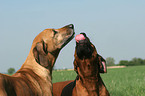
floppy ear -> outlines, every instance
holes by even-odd
[[[78,75],[78,73],[77,66],[78,68],[76,60],[74,60],[74,69]]]
[[[44,67],[48,67],[49,63],[48,65],[49,61],[47,55],[48,54],[47,47],[46,43],[43,41],[39,42],[38,42],[34,48],[33,51],[34,57],[37,63],[38,63]]]
[[[98,54],[97,55],[97,56],[99,60],[99,73],[107,73],[107,71],[106,62],[104,58]]]

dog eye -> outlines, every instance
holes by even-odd
[[[58,32],[57,31],[53,30],[55,36]]]

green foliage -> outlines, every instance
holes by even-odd
[[[145,80],[145,71],[144,73],[145,66],[135,66],[131,67],[121,68],[112,69],[108,69],[108,70],[107,74],[101,74],[101,76],[106,86],[109,91],[111,96],[145,96],[145,82],[144,84]],[[58,82],[68,80],[74,80],[76,76],[76,73],[73,71],[68,71],[64,70],[66,71],[54,71],[53,74],[53,82]]]
[[[8,74],[13,74],[15,71],[15,69],[13,68],[9,68],[8,70]]]
[[[145,65],[145,60],[144,60],[140,58],[133,58],[131,61],[123,60],[122,59],[119,63],[119,65],[131,66],[140,65]]]
[[[119,63],[119,65],[128,65],[129,61],[127,60],[121,60]]]
[[[110,57],[108,57],[107,56],[106,61],[107,66],[110,66],[115,65],[115,61],[114,58]]]

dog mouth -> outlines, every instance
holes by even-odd
[[[81,59],[86,58],[90,58],[92,55],[93,51],[93,47],[91,46],[91,42],[90,41],[86,35],[85,33],[81,33],[75,37],[76,43],[76,48],[77,56]]]

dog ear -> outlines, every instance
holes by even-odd
[[[49,61],[47,55],[48,54],[47,47],[46,43],[43,41],[39,42],[38,42],[34,48],[33,51],[34,57],[37,63],[38,63],[44,67],[48,67],[49,63],[48,65]]]
[[[99,62],[99,73],[107,73],[107,71],[106,62],[104,58],[98,54],[97,55]]]
[[[76,60],[74,60],[74,69],[78,75],[78,73],[77,66],[78,68]]]

